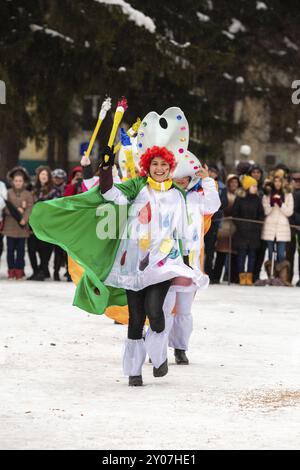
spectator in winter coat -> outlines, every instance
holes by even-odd
[[[60,246],[56,245],[54,247],[54,281],[60,281],[59,271],[62,266],[67,266],[67,254]],[[66,172],[62,169],[57,168],[52,173],[53,184],[57,193],[57,197],[63,197],[65,192],[66,182],[67,176]]]
[[[61,197],[64,196],[65,189],[67,176],[66,172],[62,169],[56,169],[52,171],[52,174],[53,186],[57,193],[57,197]]]
[[[258,193],[257,193],[262,200],[263,194],[264,196],[263,183],[263,171],[259,164],[254,164],[250,166],[247,174],[253,178],[257,181],[258,191]]]
[[[0,181],[0,260],[2,255],[3,249],[3,234],[1,233],[3,229],[4,223],[4,218],[5,214],[4,211],[5,205],[5,201],[7,197],[7,190],[6,186],[4,182]]]
[[[78,194],[82,192],[83,172],[82,167],[80,166],[75,166],[71,171],[71,172],[68,183],[65,189],[64,196],[70,196]]]
[[[53,249],[53,245],[38,239],[33,233],[28,240],[28,252],[33,271],[33,274],[27,279],[37,281],[43,281],[48,278],[50,278],[49,266],[49,262]],[[50,168],[46,166],[39,166],[36,170],[36,177],[34,189],[33,191],[34,203],[50,200],[60,196],[60,192],[54,187]],[[37,254],[41,260],[38,262]]]
[[[294,212],[290,219],[290,224],[295,225],[299,227],[299,229],[291,228],[291,242],[287,244],[287,258],[290,263],[290,282],[292,282],[294,271],[294,260],[296,249],[298,250],[298,273],[300,278],[300,172],[291,175],[292,177],[292,181],[294,204]],[[299,279],[296,286],[300,287],[300,279]]]
[[[259,279],[261,270],[265,257],[267,246],[265,241],[262,239],[256,253],[256,260],[255,267],[253,275],[253,281],[255,282]],[[264,192],[263,170],[258,164],[254,164],[249,167],[248,175],[252,177],[257,180],[258,186],[258,194],[261,200],[263,199]]]
[[[7,193],[7,201],[16,209],[16,213],[19,213],[19,217],[15,218],[7,207],[5,209],[5,217],[3,233],[7,238],[7,255],[8,277],[11,281],[14,278],[18,280],[24,278],[25,256],[25,239],[29,237],[28,221],[31,211],[33,203],[33,198],[31,193],[25,189],[26,184],[29,180],[29,177],[25,169],[21,167],[16,167],[8,173],[8,177],[11,187]]]
[[[256,251],[260,242],[261,224],[256,222],[263,221],[264,217],[264,212],[261,201],[258,195],[257,181],[252,177],[245,175],[242,179],[242,191],[238,193],[233,206],[232,215],[235,218],[252,220],[255,222],[241,221],[235,221],[236,231],[234,236],[238,254],[238,267],[241,285],[253,285],[253,273],[255,265]],[[248,256],[248,268],[246,273],[245,271],[245,263]]]
[[[238,282],[238,278],[236,252],[235,248],[232,245],[230,249],[230,236],[233,237],[235,229],[235,225],[227,218],[232,216],[232,210],[234,202],[236,198],[236,193],[240,186],[240,182],[238,176],[234,174],[230,174],[227,178],[226,185],[226,193],[228,204],[224,211],[225,220],[222,223],[218,231],[216,247],[217,256],[216,257],[213,274],[213,283],[219,283],[222,275],[223,267],[228,268],[228,258],[230,253],[231,259],[231,282]]]
[[[217,235],[221,220],[224,216],[224,210],[227,206],[228,203],[226,193],[226,188],[223,182],[219,178],[219,168],[215,165],[209,165],[209,177],[213,178],[217,184],[219,195],[221,202],[221,206],[219,210],[213,215],[212,220],[211,226],[204,239],[205,245],[205,265],[204,270],[211,280],[213,280],[213,262],[217,237]]]
[[[286,246],[287,242],[291,241],[291,231],[289,221],[289,217],[293,216],[294,208],[294,201],[290,186],[288,185],[286,180],[276,175],[268,188],[268,193],[264,196],[262,201],[266,217],[262,232],[262,239],[267,242],[269,263],[265,265],[269,276],[271,263],[275,246],[276,246],[277,258],[277,270],[280,271],[284,270],[283,275],[279,277],[286,282],[288,282],[289,276],[289,264],[286,260]]]

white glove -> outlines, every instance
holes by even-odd
[[[91,163],[90,159],[84,154],[81,159],[80,163],[82,167],[89,166]]]

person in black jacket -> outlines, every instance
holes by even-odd
[[[224,209],[227,207],[228,203],[225,184],[219,179],[219,168],[213,164],[208,166],[209,172],[209,177],[213,178],[216,182],[219,195],[221,202],[221,206],[219,210],[213,215],[212,220],[211,226],[209,230],[206,234],[204,238],[205,250],[205,264],[204,268],[205,272],[209,277],[212,283],[214,283],[213,268],[213,263],[217,238],[218,230],[221,222],[224,216]]]
[[[300,277],[300,229],[291,228],[291,241],[287,245],[287,258],[290,263],[290,281],[291,283],[293,278],[294,272],[294,261],[296,249],[298,250],[299,257],[298,260],[298,267],[299,279]],[[290,219],[291,225],[295,225],[300,227],[300,172],[291,175],[292,177],[293,190],[294,204],[294,212]],[[300,287],[300,278],[295,286]]]
[[[255,267],[256,251],[260,243],[260,237],[262,225],[255,222],[241,221],[237,220],[233,222],[236,224],[235,243],[237,247],[238,255],[237,261],[241,285],[253,285],[253,272]],[[264,210],[260,199],[257,193],[258,193],[257,181],[250,176],[245,175],[242,180],[242,191],[237,192],[237,197],[234,203],[232,213],[233,218],[242,219],[247,219],[255,221],[264,221]],[[245,271],[245,263],[248,256],[248,268],[246,273]]]

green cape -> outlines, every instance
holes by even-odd
[[[41,240],[58,245],[66,251],[78,264],[84,268],[84,273],[77,287],[73,302],[74,305],[90,313],[103,314],[108,306],[116,305],[121,306],[127,305],[126,293],[124,289],[107,286],[102,283],[107,277],[112,268],[126,222],[128,212],[121,206],[105,200],[101,194],[98,185],[87,192],[72,196],[36,203],[34,207],[29,222],[36,236]],[[116,185],[128,199],[129,203],[124,208],[128,209],[141,190],[147,183],[147,177],[138,177]],[[105,226],[112,209],[113,205],[116,218],[116,229],[115,238],[100,239],[97,235],[97,227],[99,223]],[[181,191],[183,195],[185,193],[175,185]]]

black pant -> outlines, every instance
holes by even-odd
[[[55,274],[59,274],[59,272],[60,268],[67,265],[67,255],[65,251],[60,247],[57,245],[55,245],[54,248],[54,272]]]
[[[257,249],[256,254],[256,259],[254,271],[253,276],[253,280],[254,282],[258,280],[259,280],[262,267],[265,257],[265,253],[267,248],[267,244],[266,241],[262,240],[260,242],[260,247]]]
[[[41,270],[46,278],[49,276],[49,262],[53,249],[53,245],[38,239],[33,233],[28,240],[28,252],[32,268],[34,272]],[[37,255],[39,255],[40,260],[38,261]]]
[[[297,232],[293,230],[292,229],[291,240],[286,246],[286,257],[287,259],[290,263],[290,281],[291,283],[294,275],[294,261],[296,250],[298,250],[299,257],[299,261],[298,272],[300,277],[300,231]],[[298,239],[298,244],[297,241],[297,237]]]
[[[7,261],[8,269],[15,269],[24,270],[25,262],[25,238],[15,238],[7,236]]]
[[[148,316],[151,329],[155,332],[160,333],[165,329],[165,322],[163,310],[163,304],[172,280],[168,280],[154,285],[151,285],[139,291],[126,290],[129,314],[128,333],[128,338],[134,340],[141,339],[146,316]]]
[[[217,236],[219,225],[220,224],[212,223],[211,227],[207,233],[204,238],[205,248],[205,261],[204,265],[205,273],[210,277],[208,278],[213,279],[213,262],[215,250],[216,240],[217,242]]]
[[[229,262],[228,264],[229,253],[217,252],[213,273],[213,281],[216,282],[220,282],[222,275],[223,269],[225,266],[225,272],[227,272],[227,276],[229,276],[228,270]],[[231,269],[230,282],[235,283],[237,283],[239,278],[238,274],[237,263],[237,255],[235,254],[231,254]]]

